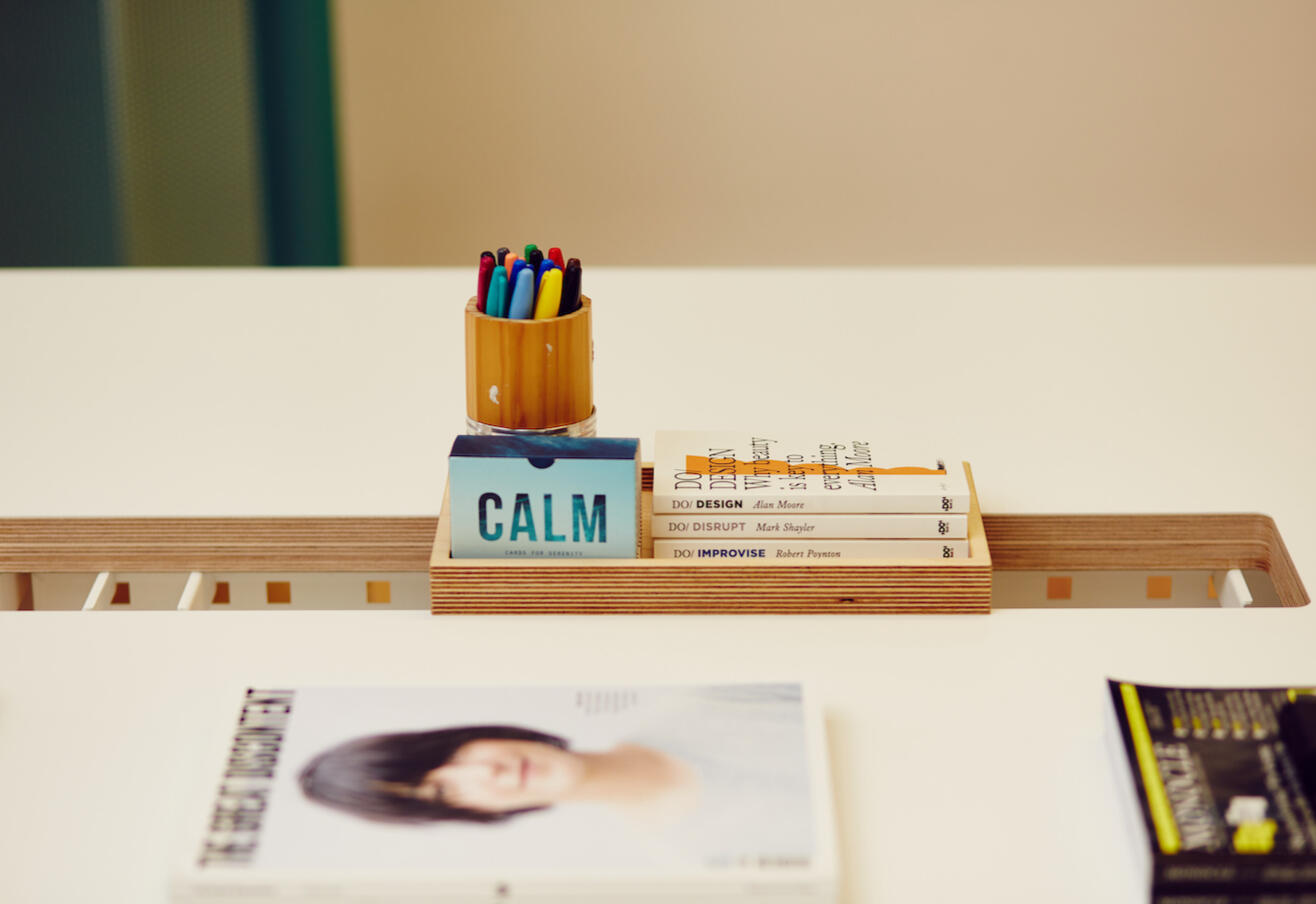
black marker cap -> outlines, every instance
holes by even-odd
[[[496,260],[497,265],[501,267],[505,265],[505,260],[506,256],[509,252],[509,248],[505,247],[501,247],[497,249]]]
[[[562,293],[559,310],[559,316],[569,314],[580,308],[580,299],[582,284],[582,269],[579,259],[572,258],[567,261],[564,271]]]

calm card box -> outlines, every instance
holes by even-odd
[[[457,436],[448,459],[451,521],[451,555],[455,558],[634,558],[638,555],[640,466],[638,439],[543,436]]]

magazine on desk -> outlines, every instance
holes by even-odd
[[[293,901],[507,901],[712,902],[736,899],[815,904],[835,901],[836,860],[830,785],[821,717],[798,683],[705,686],[345,688],[248,689],[214,791],[194,822],[197,833],[170,885],[174,904]]]
[[[1108,680],[1112,749],[1130,820],[1130,834],[1156,904],[1316,904],[1316,688],[1196,688],[1151,686]]]

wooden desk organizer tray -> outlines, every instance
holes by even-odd
[[[653,558],[650,519],[652,504],[652,466],[643,467],[641,552],[638,559],[454,559],[449,556],[451,515],[447,491],[437,525],[429,566],[431,607],[434,614],[469,613],[615,614],[632,613],[855,614],[892,613],[988,613],[991,609],[992,562],[970,467],[964,463],[972,500],[967,524],[970,555],[963,559],[854,560],[805,564],[766,562],[728,564]]]

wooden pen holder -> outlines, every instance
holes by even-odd
[[[476,298],[471,298],[465,310],[466,397],[466,432],[474,434],[530,433],[587,436],[595,435],[595,415],[592,394],[592,366],[591,301],[582,295],[580,308],[571,314],[544,320],[524,320],[492,317],[478,311]]]

